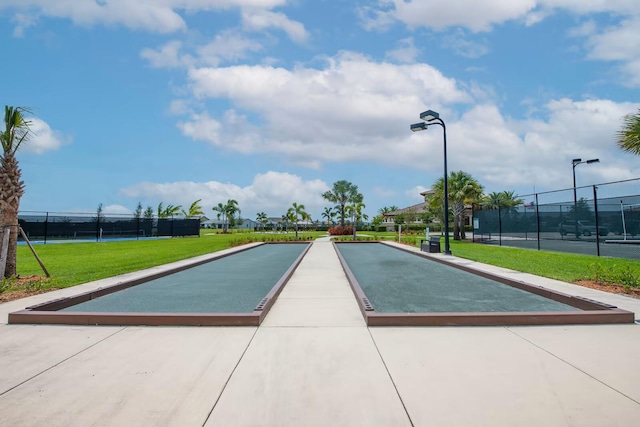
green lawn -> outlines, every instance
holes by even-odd
[[[94,243],[75,243],[36,245],[35,249],[52,276],[50,280],[33,286],[44,289],[67,287],[120,274],[134,271],[216,251],[247,242],[280,239],[284,237],[293,238],[293,233],[276,235],[263,233],[216,234],[210,230],[203,230],[200,237]],[[451,240],[451,249],[454,255],[472,260],[573,283],[582,279],[594,279],[640,287],[640,262],[631,260],[491,246]],[[19,276],[42,275],[42,271],[27,246],[19,245],[18,250],[18,272]],[[367,232],[373,239],[397,239],[397,234]],[[403,236],[403,242],[418,245],[423,236]],[[312,239],[327,234],[323,232],[301,233],[300,239]],[[0,291],[12,290],[4,281]]]
[[[486,245],[451,240],[450,244],[452,253],[456,256],[484,263],[572,283],[583,279],[598,280],[620,284],[627,286],[640,287],[640,262],[634,260],[593,256],[556,252],[541,251]],[[387,232],[365,232],[373,238],[397,241],[398,237],[397,233]],[[421,240],[425,240],[425,235],[402,235],[402,243],[418,246]]]
[[[294,239],[293,232],[286,235],[279,234],[251,233],[217,234],[210,230],[203,230],[200,237],[192,237],[152,240],[79,243],[66,243],[39,245],[34,245],[34,248],[52,277],[47,282],[37,285],[42,288],[63,288],[116,275],[164,264],[196,256],[214,252],[247,242],[287,238]],[[18,276],[44,275],[42,270],[26,245],[19,245],[17,254]],[[327,233],[301,233],[298,238],[303,239],[314,238]]]

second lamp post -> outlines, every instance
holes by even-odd
[[[443,120],[439,117],[439,113],[432,110],[428,110],[420,114],[420,119],[425,121],[410,125],[411,131],[415,132],[425,130],[430,126],[434,125],[438,125],[443,128],[444,146],[444,224],[444,229],[445,245],[444,254],[451,255],[449,240],[449,228],[448,187],[447,156],[446,131],[446,126]]]

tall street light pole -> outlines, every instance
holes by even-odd
[[[575,169],[577,165],[586,163],[587,164],[597,163],[600,162],[599,158],[584,161],[583,162],[581,158],[572,159],[572,168],[573,184],[574,206],[575,233],[576,238],[578,238],[578,223],[577,200],[577,191],[576,180]]]
[[[410,125],[411,131],[415,132],[425,130],[427,130],[429,126],[438,125],[443,128],[444,152],[444,227],[445,245],[444,254],[451,255],[449,237],[449,224],[448,183],[447,160],[446,126],[443,120],[439,117],[439,113],[432,110],[428,110],[420,114],[420,119],[425,121]]]

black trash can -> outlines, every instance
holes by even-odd
[[[440,237],[431,237],[429,241],[429,245],[428,250],[429,253],[439,253],[441,252],[440,241]]]

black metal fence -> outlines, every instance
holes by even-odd
[[[534,249],[634,259],[640,260],[640,178],[630,180],[562,190],[518,196],[525,203],[511,208],[493,208],[489,206],[474,206],[473,217],[473,242]]]
[[[20,212],[19,217],[19,223],[30,241],[43,242],[65,240],[95,240],[136,239],[154,237],[200,236],[200,219],[175,218],[161,219],[136,218],[132,216],[112,215],[91,216],[84,214],[40,212]]]

